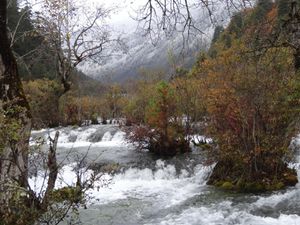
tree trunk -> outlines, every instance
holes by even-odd
[[[294,63],[295,71],[298,72],[300,71],[300,48],[298,48],[294,50],[294,55],[293,53],[294,57]]]
[[[31,117],[28,103],[26,99],[18,73],[17,64],[10,47],[7,29],[7,4],[6,0],[1,0],[0,3],[0,109],[5,117],[5,123],[0,129],[4,128],[7,135],[5,140],[0,140],[4,145],[4,149],[0,149],[0,211],[7,206],[9,199],[12,194],[6,189],[6,185],[16,181],[19,186],[26,188],[27,186],[27,178],[28,148],[31,129]]]
[[[46,211],[49,204],[49,199],[51,194],[55,187],[55,183],[57,178],[58,172],[58,166],[56,156],[57,145],[59,134],[59,133],[57,130],[54,139],[50,138],[52,137],[49,137],[50,141],[50,147],[48,155],[48,160],[47,165],[49,169],[49,177],[46,190],[45,193],[45,195],[42,202],[42,206],[45,211]]]

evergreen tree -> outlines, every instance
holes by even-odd
[[[288,0],[277,0],[276,2],[278,10],[278,16],[279,18],[283,18],[287,16],[289,12],[290,6],[290,1]]]
[[[11,30],[12,30],[16,27],[20,16],[17,0],[11,0],[9,4],[8,3],[7,14],[7,20],[8,24],[7,24],[10,29]]]
[[[12,43],[11,43],[15,55],[18,59],[18,63],[20,76],[24,79],[32,79],[41,78],[45,77],[53,79],[55,76],[55,65],[53,57],[51,54],[50,46],[46,45],[44,42],[44,38],[36,33],[35,28],[34,21],[32,18],[31,8],[28,6],[23,7],[25,8],[20,8],[17,0],[12,0],[8,6],[8,16],[7,20],[8,22],[8,27]]]
[[[267,13],[272,9],[273,5],[273,1],[271,0],[258,0],[256,4],[255,10],[251,17],[251,21],[259,22],[263,20],[261,19],[264,19]]]
[[[215,26],[217,27],[215,28],[212,40],[212,45],[218,40],[221,34],[224,30],[223,26],[217,25],[219,26]]]
[[[244,24],[244,17],[243,13],[239,12],[240,13],[236,13],[232,18],[228,27],[228,33],[231,34],[235,34],[233,35],[237,38],[241,37],[243,33],[242,31]]]
[[[292,0],[276,0],[276,3],[278,11],[278,18],[281,19],[286,19],[288,17],[289,13],[290,13]],[[300,0],[296,0],[297,4],[300,5]]]

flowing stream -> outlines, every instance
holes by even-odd
[[[63,168],[56,186],[61,186],[75,182],[75,176],[71,166],[76,160],[85,156],[87,165],[92,164],[103,173],[95,188],[89,191],[90,199],[86,209],[80,209],[80,221],[86,225],[137,225],[142,224],[155,225],[159,224],[164,225],[233,225],[237,224],[246,225],[300,225],[300,185],[286,190],[258,195],[248,194],[227,193],[205,184],[213,166],[204,166],[202,153],[196,150],[188,154],[168,160],[155,159],[146,152],[136,151],[134,147],[124,142],[124,134],[117,126],[109,125],[95,125],[82,128],[73,128],[69,127],[60,129],[60,136],[58,144],[58,159]],[[33,172],[31,183],[32,187],[38,192],[42,182],[40,175]],[[32,138],[54,136],[54,129],[32,132]],[[295,167],[300,175],[300,164],[296,147],[296,161],[291,166]],[[297,146],[298,141],[297,137],[293,143]]]

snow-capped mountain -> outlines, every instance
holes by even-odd
[[[226,25],[230,19],[226,6],[220,2],[220,4],[216,4],[214,8],[214,24],[212,24],[212,18],[205,9],[196,7],[191,9],[197,21],[196,26],[202,31],[194,30],[192,31],[192,35],[189,36],[188,43],[185,43],[187,32],[174,32],[171,37],[165,37],[163,33],[159,36],[159,41],[154,45],[149,36],[143,35],[143,31],[138,30],[138,24],[128,17],[128,11],[132,10],[124,2],[125,6],[121,14],[122,20],[120,19],[116,22],[110,23],[116,26],[116,30],[120,30],[124,34],[122,38],[128,50],[126,54],[119,52],[102,64],[100,66],[93,63],[88,63],[83,66],[82,69],[86,74],[100,80],[116,82],[122,82],[131,78],[134,79],[138,78],[141,69],[148,69],[153,70],[157,69],[165,71],[170,74],[173,72],[174,65],[190,68],[193,64],[199,51],[207,49],[209,46],[214,29],[214,25]]]
[[[174,64],[188,68],[190,68],[194,62],[197,54],[201,49],[207,48],[209,39],[198,36],[190,39],[187,45],[184,47],[182,35],[178,33],[172,38],[165,38],[154,45],[148,38],[137,33],[127,34],[124,39],[128,49],[127,53],[119,53],[113,56],[102,65],[91,64],[85,65],[83,69],[86,74],[92,77],[100,80],[116,82],[122,82],[132,78],[133,79],[138,78],[141,69],[159,69],[171,74],[174,67]]]

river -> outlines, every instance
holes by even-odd
[[[117,126],[109,125],[94,125],[89,127],[74,128],[68,127],[59,129],[60,135],[58,146],[58,159],[62,166],[62,171],[57,182],[57,187],[76,182],[71,167],[78,158],[86,156],[86,165],[93,164],[95,168],[102,169],[103,174],[94,189],[87,192],[90,198],[86,209],[80,209],[79,217],[83,225],[138,225],[142,224],[153,225],[234,225],[238,224],[245,225],[300,225],[300,185],[281,191],[262,194],[244,194],[224,192],[205,184],[213,166],[206,166],[201,152],[197,150],[185,155],[168,160],[157,159],[145,152],[135,150],[133,146],[124,141],[124,134]],[[39,191],[41,187],[41,180],[38,173],[32,172],[31,184],[35,191]],[[32,138],[45,137],[49,134],[54,135],[55,129],[32,131]],[[296,168],[300,176],[300,165],[297,150],[296,154],[296,160],[291,166]],[[112,172],[108,173],[104,168],[108,166]],[[295,139],[296,146],[299,140]]]

